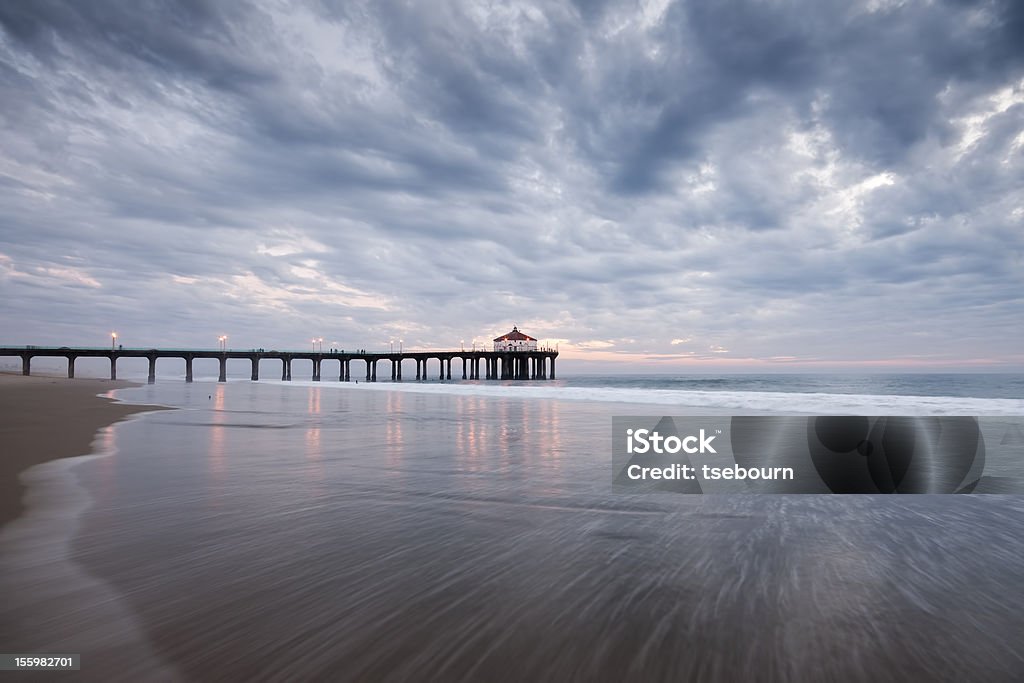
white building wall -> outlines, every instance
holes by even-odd
[[[508,340],[494,343],[494,352],[516,352],[537,351],[537,341],[517,340]]]

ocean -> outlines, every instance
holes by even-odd
[[[577,376],[546,382],[227,382],[165,380],[115,393],[120,400],[178,408],[141,415],[100,432],[91,457],[46,463],[30,471],[30,513],[6,528],[0,542],[0,582],[8,596],[6,623],[19,626],[0,638],[9,648],[83,653],[81,680],[848,680],[1021,680],[1024,672],[1019,640],[1024,624],[1024,499],[1016,496],[735,496],[621,493],[611,490],[611,416],[767,413],[1024,415],[1024,375],[915,375]]]

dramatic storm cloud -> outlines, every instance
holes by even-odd
[[[123,2],[0,2],[0,344],[101,344],[117,329],[126,346],[214,345],[226,333],[232,347],[305,348],[312,336],[377,351],[400,338],[407,348],[446,348],[488,339],[516,324],[539,339],[559,342],[565,360],[629,360],[629,367],[1022,367],[1024,324],[1024,4],[1015,0],[616,2],[537,3],[509,2]]]

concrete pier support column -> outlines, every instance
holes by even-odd
[[[67,375],[69,379],[73,379],[75,375],[75,364],[76,356],[68,356],[68,373]]]
[[[420,366],[420,359],[414,359],[416,364],[416,376],[415,378],[417,381],[421,379]]]
[[[193,374],[192,357],[185,357],[186,369],[186,377],[185,382],[189,383],[193,382]]]
[[[369,382],[371,379],[371,362],[369,359],[365,359],[366,367],[366,374],[365,381]]]
[[[346,376],[346,368],[347,360],[341,359],[339,367],[339,382],[344,382],[346,379],[345,374]]]
[[[345,381],[348,382],[350,381],[350,367],[351,359],[345,361]]]
[[[251,381],[259,381],[259,358],[253,357],[251,360]]]
[[[402,363],[401,359],[400,359],[396,361],[397,369],[397,379],[398,381],[402,381]]]
[[[556,380],[555,371],[555,358],[553,355],[550,360],[551,360],[551,364],[550,379],[554,380],[555,378]]]
[[[396,364],[394,359],[389,359],[391,367],[391,380],[392,382],[396,381],[397,377],[397,371]]]
[[[116,380],[116,365],[117,357],[112,355],[110,359],[111,370],[110,373],[110,380]]]
[[[372,364],[372,371],[371,380],[369,381],[376,382],[377,380],[377,362],[375,359]]]
[[[31,356],[28,354],[23,354],[22,357],[22,374],[25,376],[29,376],[30,372]]]
[[[439,380],[444,380],[444,359],[441,357],[438,358],[440,367],[439,372]]]
[[[156,367],[156,363],[157,359],[156,356],[151,356],[147,358],[149,362],[148,373],[148,383],[151,384],[155,383]]]
[[[451,380],[451,369],[452,359],[450,356],[447,360],[447,367],[446,378],[447,380]]]
[[[313,359],[313,372],[312,381],[321,381],[321,365],[322,359]]]
[[[281,381],[286,381],[288,374],[288,360],[282,357],[282,372]]]
[[[546,379],[546,356],[542,356],[538,358],[539,366],[539,379]]]
[[[226,365],[227,357],[222,355],[219,359],[219,373],[218,382],[226,382]]]
[[[465,356],[463,356],[462,359],[462,378],[463,380],[467,379],[467,360]]]

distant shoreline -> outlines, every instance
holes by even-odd
[[[29,377],[0,372],[0,440],[4,445],[0,460],[0,528],[18,518],[25,510],[23,500],[26,489],[20,480],[20,474],[35,465],[52,460],[90,454],[97,431],[133,414],[163,407],[125,404],[97,395],[104,392],[141,385],[135,382],[104,379],[69,379],[61,377],[38,375]]]

